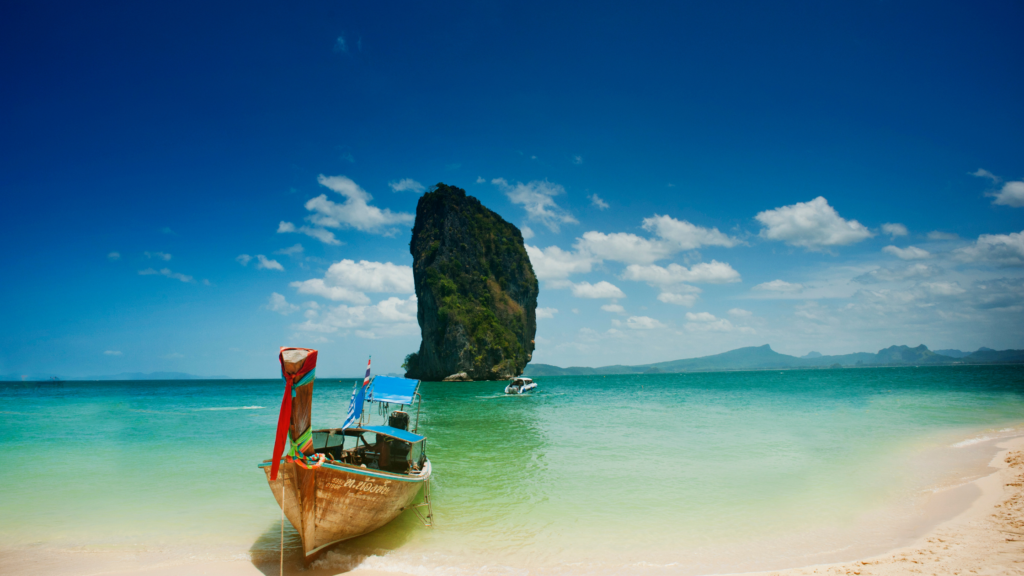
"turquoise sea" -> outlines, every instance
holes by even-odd
[[[424,383],[420,431],[427,435],[436,526],[428,530],[409,512],[375,533],[337,546],[309,571],[297,568],[298,539],[288,527],[285,556],[291,571],[323,575],[360,567],[415,574],[704,574],[805,565],[875,554],[914,538],[931,525],[971,501],[969,481],[985,474],[997,439],[1024,434],[1024,366],[967,366],[538,378],[536,394],[505,398],[502,382]],[[0,573],[33,573],[28,559],[64,559],[65,573],[77,573],[75,557],[129,559],[137,566],[173,559],[187,571],[208,562],[235,561],[268,574],[278,572],[280,513],[257,464],[270,456],[283,384],[277,380],[0,383]],[[340,426],[355,380],[323,378],[315,383],[313,427]],[[929,504],[945,497],[944,507]]]

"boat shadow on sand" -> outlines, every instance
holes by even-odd
[[[427,530],[412,511],[407,510],[388,524],[366,535],[341,542],[329,547],[307,566],[304,564],[302,543],[298,533],[289,522],[285,521],[284,542],[284,574],[308,576],[326,576],[346,573],[358,568],[368,557],[385,555],[403,546],[420,532]],[[250,555],[253,566],[268,576],[281,574],[281,527],[279,522],[273,522],[250,547]]]

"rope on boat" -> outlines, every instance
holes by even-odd
[[[429,478],[424,481],[424,502],[412,506],[413,511],[424,525],[429,528],[433,528],[433,519],[432,506],[430,500],[430,480]],[[427,507],[427,513],[425,517],[420,513],[419,508],[425,506]]]
[[[280,556],[280,575],[283,576],[283,558],[284,536],[284,520],[285,516],[284,512],[285,506],[285,495],[286,497],[284,477],[281,481],[282,492],[281,507],[281,533]]]
[[[314,464],[307,464],[307,461],[311,458],[305,456],[292,458],[286,456],[285,460],[292,462],[303,468],[308,470],[318,468],[325,462],[325,455],[322,453],[311,459],[316,461]]]

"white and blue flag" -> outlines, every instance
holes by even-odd
[[[371,365],[372,357],[368,360],[365,377],[362,385],[357,388],[353,393],[349,409],[341,429],[348,429],[354,422],[360,418],[365,400],[366,390],[369,384],[370,380]]]

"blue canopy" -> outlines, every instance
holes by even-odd
[[[383,403],[403,404],[404,405],[412,404],[414,394],[415,394],[420,381],[411,379],[385,376],[375,376],[370,385],[370,400],[374,402]]]
[[[413,443],[419,442],[425,439],[425,437],[408,431],[393,427],[380,425],[381,426],[365,426],[356,430],[361,430],[373,432],[378,434],[395,438],[406,442]]]

